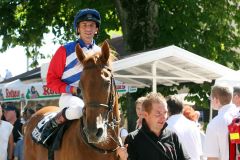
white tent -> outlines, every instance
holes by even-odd
[[[140,87],[148,87],[152,86],[154,92],[156,92],[156,86],[159,84],[170,86],[174,84],[178,85],[178,84],[186,82],[192,82],[196,83],[211,82],[216,79],[228,74],[235,72],[234,70],[202,57],[183,49],[173,45],[163,48],[144,52],[121,59],[116,61],[112,63],[113,72],[115,79],[129,86]],[[41,77],[44,82],[48,68],[48,63],[41,66]]]
[[[240,86],[240,70],[238,71],[236,71],[230,74],[228,74],[224,76],[217,79],[216,78],[215,84],[219,84],[224,83],[230,85],[234,87],[235,86]]]
[[[150,51],[139,53],[116,61],[112,63],[113,72],[115,79],[129,86],[142,87],[148,87],[152,86],[154,93],[157,89],[157,85],[161,84],[162,85],[170,86],[174,84],[177,85],[181,83],[190,82],[197,83],[210,82],[226,75],[235,74],[236,71],[210,60],[178,47],[173,45],[170,46]],[[43,81],[46,77],[46,75],[48,64],[44,64],[41,68],[41,74]],[[238,74],[238,80],[240,77]]]
[[[4,83],[0,85],[0,101],[9,102],[16,101],[20,101],[21,99],[24,95],[23,95],[26,85],[23,83],[18,79],[8,83]]]
[[[183,49],[173,45],[167,47],[155,50],[143,52],[114,62],[113,65],[113,69],[115,78],[120,81],[131,86],[142,87],[148,87],[153,86],[153,91],[156,92],[156,86],[159,84],[170,86],[174,84],[178,85],[178,84],[186,82],[192,82],[197,83],[210,82],[225,75],[235,72],[233,70],[215,62],[202,57]]]
[[[55,99],[59,99],[60,96],[61,95],[52,91],[48,88],[46,86],[46,82],[34,82],[26,84],[21,81],[21,80],[18,79],[8,83],[0,84],[0,101],[2,102],[6,102],[23,101],[35,101],[44,100]]]

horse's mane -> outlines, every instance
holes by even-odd
[[[84,56],[86,56],[86,57],[83,62],[82,62],[85,67],[87,64],[100,65],[105,65],[101,63],[103,62],[99,59],[100,55],[101,57],[102,51],[97,51],[99,52],[90,52]],[[113,61],[117,60],[117,57],[115,56],[116,52],[110,48],[109,47],[110,53],[110,54],[109,58],[107,62],[107,65],[110,66],[110,65]]]

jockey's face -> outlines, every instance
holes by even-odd
[[[95,22],[91,21],[83,21],[79,23],[78,30],[80,37],[86,44],[90,44],[92,41],[95,34],[97,34],[98,30],[98,29]]]

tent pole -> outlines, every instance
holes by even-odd
[[[156,81],[157,75],[157,70],[156,72],[157,66],[157,61],[155,61],[152,66],[152,92],[155,92],[156,94],[157,90],[157,79]]]

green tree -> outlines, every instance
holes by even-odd
[[[235,48],[239,49],[240,43],[240,18],[239,9],[240,1],[236,0],[226,1],[222,0],[216,1],[207,0],[203,1],[181,0],[183,1],[173,0],[169,1],[163,0],[115,0],[119,18],[122,26],[123,36],[129,52],[133,52],[159,48],[174,44],[187,50],[224,65],[233,69],[240,69],[240,55]],[[189,93],[195,94],[186,99],[196,102],[199,106],[207,107],[209,106],[207,97],[210,93],[210,89],[213,84],[205,82],[207,83],[201,84],[185,83],[178,86],[167,87],[163,86],[158,86],[158,90],[165,95],[176,93],[176,90],[185,87],[189,88]]]
[[[117,0],[113,1],[109,0],[85,0],[77,2],[73,0],[40,0],[36,1],[32,0],[2,0],[0,3],[1,15],[0,34],[3,40],[1,48],[2,52],[11,47],[18,45],[26,47],[26,52],[29,57],[40,56],[38,51],[39,47],[43,45],[43,35],[51,31],[55,36],[55,42],[63,43],[74,38],[73,21],[74,16],[80,8],[95,8],[100,11],[102,18],[101,32],[97,40],[99,42],[109,37],[106,31],[113,30],[117,30],[121,27],[128,52],[133,52],[152,49],[174,44],[197,54],[235,69],[239,69],[239,55],[234,48],[238,48],[240,43],[240,27],[239,0],[234,0],[228,1],[220,0],[217,2],[208,0],[200,1],[185,0],[181,1],[175,0],[171,1],[159,0]]]
[[[33,66],[38,64],[36,60],[44,55],[38,52],[39,47],[43,45],[43,35],[51,31],[56,36],[55,41],[62,44],[67,41],[74,38],[74,31],[72,26],[74,16],[80,8],[96,8],[102,14],[102,20],[101,31],[97,39],[98,43],[110,36],[106,33],[110,30],[117,30],[122,29],[124,41],[126,45],[126,49],[129,53],[163,47],[174,44],[185,49],[204,57],[234,69],[239,69],[240,63],[240,55],[236,50],[240,45],[240,16],[239,12],[240,0],[231,0],[227,1],[223,0],[214,1],[210,0],[181,0],[170,0],[172,1],[163,0],[84,0],[76,2],[75,0],[6,0],[1,0],[0,5],[1,15],[0,34],[2,38],[2,45],[0,51],[4,51],[9,48],[18,45],[26,47],[26,52],[27,56],[33,58]],[[199,94],[193,98],[198,101],[199,105],[206,106],[205,102],[206,98],[209,93],[211,84],[207,83],[199,85],[197,84],[188,83],[177,86],[170,87],[159,86],[157,91],[163,91],[167,95],[176,91],[175,87],[180,88],[185,86],[189,88],[191,92]]]
[[[74,32],[73,26],[73,22],[75,14],[82,8],[96,8],[100,12],[102,16],[102,20],[101,31],[97,39],[98,43],[109,37],[106,31],[119,29],[120,25],[115,12],[114,5],[111,0],[102,0],[100,1],[96,0],[80,1],[78,2],[74,0],[30,0],[2,0],[0,3],[0,7],[1,13],[0,17],[1,21],[0,28],[0,33],[2,40],[2,45],[0,51],[1,52],[5,51],[9,48],[14,47],[17,45],[24,46],[26,49],[26,55],[33,60],[32,67],[38,66],[38,58],[44,58],[44,54],[39,52],[39,48],[44,44],[43,40],[44,34],[51,32],[55,35],[54,43],[58,43],[63,44],[67,41],[76,39]]]

